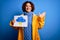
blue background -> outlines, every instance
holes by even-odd
[[[35,6],[35,10],[34,13],[36,13],[36,14],[40,12],[43,13],[41,12],[46,11],[46,15],[45,24],[42,30],[41,28],[39,31],[40,37],[41,35],[41,40],[60,40],[60,0],[29,0],[33,2]],[[22,9],[21,6],[22,8],[22,3],[26,1],[27,0],[0,0],[0,40],[17,40],[17,37],[18,31],[14,29],[11,27],[10,28],[9,22],[13,19],[14,15],[18,15],[22,13]]]

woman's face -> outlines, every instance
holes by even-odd
[[[25,8],[26,12],[31,12],[32,8],[30,3],[26,3],[26,4]]]

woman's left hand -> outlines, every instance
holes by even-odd
[[[41,18],[44,18],[46,14],[46,12],[44,12],[38,16]]]

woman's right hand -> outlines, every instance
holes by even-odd
[[[17,30],[21,29],[23,27],[19,27],[13,26],[15,22],[15,20],[13,20],[10,22],[10,26]]]

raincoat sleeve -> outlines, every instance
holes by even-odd
[[[38,25],[39,23],[38,29],[39,29],[43,28],[45,21],[45,17],[42,18],[38,16]]]

